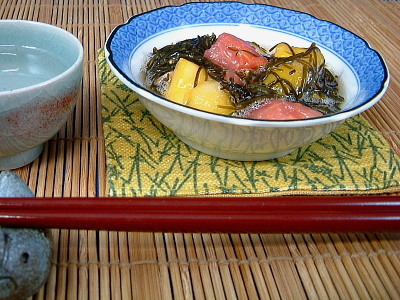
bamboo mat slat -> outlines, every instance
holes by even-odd
[[[72,299],[106,300],[111,299],[222,299],[400,299],[400,233],[278,234],[151,233],[81,230],[51,229],[56,250],[48,283],[31,300]],[[0,19],[24,19],[44,22],[64,28],[78,37],[84,46],[85,71],[80,100],[67,124],[47,143],[41,156],[31,164],[16,170],[38,197],[70,197],[74,196],[91,197],[105,196],[105,183],[106,177],[104,137],[101,116],[100,88],[97,67],[97,50],[104,45],[107,37],[114,27],[124,22],[133,15],[166,5],[179,5],[190,1],[158,0],[0,0]],[[302,11],[336,23],[366,39],[383,54],[390,68],[392,79],[388,92],[378,104],[362,115],[383,134],[396,152],[400,154],[400,49],[400,2],[375,0],[344,0],[340,1],[322,0],[250,0],[245,3],[264,3]]]

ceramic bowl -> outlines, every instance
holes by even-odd
[[[268,160],[285,155],[330,133],[346,119],[362,112],[376,103],[386,91],[389,81],[389,72],[381,55],[370,47],[362,38],[333,23],[318,19],[308,14],[272,6],[256,4],[245,4],[237,2],[215,2],[213,3],[194,3],[177,6],[165,7],[132,17],[126,24],[116,27],[108,38],[106,45],[106,58],[112,70],[118,78],[138,94],[140,100],[149,111],[161,122],[175,133],[182,141],[196,149],[208,154],[222,158],[244,161]],[[324,54],[328,66],[338,78],[341,88],[340,92],[347,101],[340,112],[311,119],[283,121],[250,120],[215,114],[187,107],[170,101],[145,88],[141,72],[145,59],[154,47],[160,48],[168,44],[200,35],[213,33],[217,35],[224,32],[231,33],[245,40],[255,42],[267,48],[281,42],[286,42],[294,46],[307,47],[314,41]]]
[[[0,20],[0,161],[0,170],[12,169],[20,167],[31,162],[39,156],[43,148],[43,144],[57,133],[68,118],[75,105],[80,89],[83,72],[83,49],[81,44],[75,36],[60,28],[43,23],[19,20]]]

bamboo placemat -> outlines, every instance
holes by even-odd
[[[187,234],[125,232],[53,229],[55,252],[54,262],[48,283],[33,299],[244,299],[400,299],[400,233],[287,234]],[[61,132],[46,144],[44,152],[35,162],[16,171],[39,197],[105,196],[105,183],[104,138],[101,117],[100,91],[98,83],[96,50],[103,46],[110,31],[133,15],[165,5],[182,4],[187,1],[147,0],[1,0],[0,5],[0,17],[4,19],[27,19],[49,23],[65,28],[80,38],[85,48],[85,70],[82,95],[73,115]],[[340,1],[322,0],[261,0],[255,2],[269,4],[303,11],[334,22],[362,36],[384,55],[391,71],[392,80],[388,91],[380,103],[362,115],[383,134],[396,152],[400,153],[399,126],[400,63],[399,36],[400,2],[373,0],[344,0]]]

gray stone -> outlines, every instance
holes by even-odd
[[[53,257],[53,242],[48,230],[23,228],[10,228],[0,226],[0,300],[22,300],[27,298],[38,292],[47,280],[51,269],[51,261]],[[9,171],[5,171],[0,174],[0,197],[34,197],[34,195],[26,184],[15,172]]]
[[[53,245],[52,240],[48,234],[48,231],[44,230],[20,228],[10,228],[0,227],[0,300],[14,300],[25,299],[39,291],[43,284],[47,281],[51,268],[51,260],[53,256]]]
[[[0,197],[34,197],[33,193],[26,184],[15,172],[11,171],[4,171],[0,173]]]

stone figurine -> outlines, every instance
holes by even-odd
[[[47,280],[51,269],[51,261],[53,257],[53,243],[48,230],[42,229],[14,228],[4,227],[0,226],[0,300],[19,300],[25,299],[38,292]],[[0,174],[0,197],[33,197],[33,194],[22,179],[16,173],[9,171],[5,171]]]

